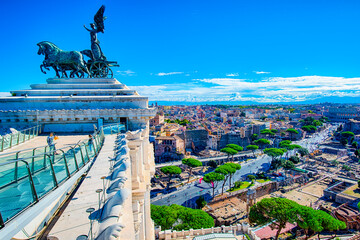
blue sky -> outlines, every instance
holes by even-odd
[[[187,0],[175,1],[97,1],[14,1],[3,2],[0,20],[3,24],[0,42],[1,57],[0,62],[2,92],[19,89],[27,89],[31,83],[44,83],[46,78],[55,76],[52,70],[45,75],[39,71],[39,66],[43,60],[43,56],[38,56],[36,43],[45,40],[53,42],[64,50],[81,50],[90,48],[89,34],[82,26],[91,22],[93,16],[102,4],[106,4],[105,34],[98,35],[103,51],[108,59],[118,61],[120,67],[114,69],[117,79],[154,101],[201,102],[252,102],[256,103],[285,102],[338,101],[359,102],[360,88],[360,1],[305,1],[269,1],[244,0],[201,1]]]

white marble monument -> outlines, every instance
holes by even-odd
[[[135,130],[141,128],[145,128],[149,119],[155,115],[156,110],[148,107],[148,98],[141,96],[134,90],[129,89],[126,85],[122,84],[114,78],[51,78],[47,80],[47,84],[32,84],[31,89],[11,91],[12,96],[0,98],[0,125],[7,127],[9,126],[42,124],[44,132],[85,132],[92,131],[94,124],[100,123],[105,125],[112,123],[121,122],[125,124],[129,130]]]

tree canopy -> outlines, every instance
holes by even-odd
[[[297,150],[298,152],[302,157],[309,154],[309,153],[308,149],[301,147],[303,148],[300,148]]]
[[[318,120],[314,120],[312,124],[312,125],[316,127],[324,125],[322,124],[324,123]]]
[[[151,216],[156,226],[160,226],[164,230],[170,229],[178,231],[185,230],[193,229],[210,228],[214,226],[214,220],[209,214],[204,211],[197,209],[188,208],[174,204],[168,206],[163,206],[151,205]]]
[[[261,134],[269,136],[275,135],[276,134],[269,129],[264,129],[260,131]]]
[[[215,171],[216,173],[220,173],[220,174],[224,175],[224,178],[222,186],[222,195],[224,191],[224,187],[226,182],[230,176],[232,174],[236,172],[236,169],[227,164],[223,164],[225,165],[222,165],[216,168]]]
[[[287,150],[282,148],[266,148],[265,150],[264,148],[264,153],[269,156],[273,158],[271,159],[274,159],[283,155]]]
[[[286,160],[283,165],[283,168],[286,169],[294,169],[295,167],[294,163],[292,161],[288,160]]]
[[[229,189],[231,189],[232,179],[233,174],[238,170],[242,169],[241,168],[241,165],[236,163],[234,163],[230,162],[223,165],[229,166],[234,169],[235,169],[235,172],[231,171],[229,174]]]
[[[186,159],[182,159],[182,163],[188,166],[190,170],[189,173],[188,181],[189,183],[190,179],[192,173],[192,169],[195,167],[197,167],[202,166],[202,162],[196,159],[192,158],[184,158]]]
[[[180,167],[176,166],[165,166],[163,167],[159,170],[165,174],[170,175],[177,174],[181,174],[182,171]]]
[[[350,137],[355,135],[353,132],[349,131],[345,131],[340,134],[345,137]]]
[[[299,132],[296,130],[292,128],[290,128],[285,131],[289,133],[290,133],[290,138],[292,139],[294,134],[298,134]]]
[[[306,126],[302,126],[302,130],[306,131],[307,133],[311,133],[316,131],[317,128],[315,126],[311,125],[304,125]]]
[[[169,187],[171,181],[171,177],[174,175],[181,174],[182,171],[180,167],[176,166],[165,166],[161,168],[160,167],[160,171],[169,176],[169,181],[168,179],[167,187]]]
[[[294,155],[295,156],[292,156],[288,159],[291,161],[295,164],[299,163],[300,162],[300,158],[299,157]]]
[[[270,144],[271,143],[268,139],[260,138],[262,139],[255,140],[254,143],[255,144],[259,146],[260,148],[260,146],[263,147]]]
[[[253,141],[257,139],[258,138],[258,134],[252,134],[251,137],[251,141]]]
[[[222,174],[214,172],[211,172],[204,175],[203,180],[211,186],[213,190],[213,198],[215,194],[215,189],[220,181],[224,180],[225,177]]]
[[[226,148],[223,148],[219,151],[227,154],[227,158],[229,161],[229,156],[232,155],[234,155],[238,153],[237,151],[232,148],[228,147],[224,147]]]
[[[271,222],[271,227],[277,228],[275,239],[278,239],[280,233],[287,223],[297,223],[299,227],[304,229],[306,234],[308,234],[308,228],[316,232],[320,232],[323,230],[335,231],[346,228],[346,224],[344,222],[340,221],[323,211],[319,210],[315,210],[309,207],[301,205],[291,200],[282,198],[265,198],[258,202],[250,208],[249,219],[251,223],[264,224]]]
[[[254,145],[248,145],[246,148],[247,150],[251,150],[253,153],[254,157],[257,157],[255,155],[255,151],[260,148],[258,147],[260,146]]]
[[[182,163],[188,166],[189,167],[194,168],[192,167],[197,167],[202,166],[202,162],[196,159],[192,158],[184,158],[186,159],[182,159]]]
[[[236,144],[227,144],[226,147],[231,148],[238,152],[243,150],[243,147],[240,146]]]

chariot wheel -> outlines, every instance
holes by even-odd
[[[90,67],[89,71],[90,71],[92,77],[97,78],[104,78],[108,77],[108,75],[110,72],[112,76],[112,72],[111,70],[105,62],[96,61],[98,62],[93,62]]]
[[[109,69],[108,75],[108,78],[113,78],[113,72],[111,68],[107,68]]]

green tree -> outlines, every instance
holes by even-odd
[[[348,140],[344,138],[342,138],[341,140],[340,138],[340,143],[344,146],[346,146],[348,144]]]
[[[346,138],[347,138],[351,137],[355,135],[353,132],[349,131],[345,131],[341,133],[342,136]]]
[[[230,176],[231,172],[232,174],[236,172],[236,169],[235,169],[228,165],[225,164],[220,166],[215,169],[215,172],[218,173],[222,174],[224,177],[223,183],[222,186],[222,195],[224,191],[224,187],[226,182]]]
[[[351,169],[351,167],[345,164],[343,164],[342,169],[345,171],[350,171]]]
[[[252,142],[258,139],[258,134],[252,134],[251,137],[250,137]]]
[[[187,165],[189,169],[189,173],[188,182],[190,181],[190,176],[191,178],[193,168],[196,167],[202,166],[202,162],[196,159],[192,158],[184,158],[186,159],[182,159],[182,163],[185,165]]]
[[[256,177],[257,176],[251,175],[247,175],[247,178],[253,183],[255,181]]]
[[[223,164],[229,166],[234,169],[235,169],[235,172],[232,171],[228,174],[230,174],[229,179],[229,189],[231,189],[232,180],[233,174],[237,171],[241,169],[241,165],[236,163],[232,163],[230,162],[225,164]]]
[[[318,120],[314,120],[312,124],[312,125],[316,127],[321,126],[324,124],[322,122]]]
[[[281,230],[285,227],[286,223],[294,223],[296,219],[296,203],[290,200],[281,198],[265,198],[258,202],[250,208],[249,218],[250,222],[262,225],[271,222],[271,227],[277,230],[275,238],[277,240]]]
[[[273,136],[276,134],[274,133],[269,129],[264,129],[259,132],[267,137]]]
[[[340,163],[335,159],[331,161],[331,164],[336,166]]]
[[[201,209],[208,203],[204,200],[206,199],[202,196],[200,196],[196,201],[197,206],[200,210]]]
[[[162,206],[152,205],[151,203],[151,217],[155,224],[155,225],[160,226],[161,226],[162,229],[172,229],[173,225],[177,219],[178,217],[178,212],[169,206]]]
[[[249,145],[245,148],[248,150],[251,150],[253,153],[255,159],[256,155],[255,157],[255,151],[260,148],[256,145]]]
[[[215,172],[211,172],[204,175],[203,180],[204,181],[209,184],[212,188],[212,192],[213,192],[212,196],[214,197],[215,193],[215,188],[218,186],[219,182],[224,180],[224,175]]]
[[[307,132],[308,133],[314,133],[316,131],[316,127],[312,125],[305,125],[304,127],[303,125],[301,129]]]
[[[217,166],[217,164],[215,160],[211,160],[208,162],[208,166],[210,166],[212,168],[216,168]]]
[[[240,146],[236,144],[228,144],[225,146],[233,149],[238,152],[243,151],[243,147]]]
[[[279,131],[276,129],[271,129],[270,131],[275,134]]]
[[[345,223],[341,221],[336,219],[327,213],[321,210],[313,210],[316,211],[316,216],[318,217],[318,221],[321,223],[321,227],[325,230],[332,231],[330,232],[335,232],[341,229],[345,229],[346,228],[346,224]],[[320,231],[318,231],[318,238],[320,239],[319,235]]]
[[[227,154],[227,161],[229,161],[229,158],[231,154],[232,156],[238,153],[237,151],[232,148],[228,147],[224,147],[226,148],[223,148],[219,151]]]
[[[260,147],[261,148],[263,148],[271,143],[270,142],[268,139],[260,138],[262,139],[255,140],[254,143],[256,145]]]
[[[151,216],[156,226],[161,226],[161,228],[165,230],[170,229],[178,231],[185,230],[193,229],[210,228],[214,226],[214,220],[209,214],[202,210],[198,209],[194,209],[188,208],[174,204],[168,206],[163,206],[151,205]]]
[[[356,149],[354,153],[356,156],[357,157],[359,158],[360,154],[360,150],[358,148],[357,151]]]
[[[236,181],[234,184],[234,188],[239,188],[242,184],[242,182],[240,181]]]
[[[358,142],[357,141],[353,141],[352,144],[353,147],[357,149],[358,147]]]
[[[300,162],[300,158],[298,156],[294,155],[290,157],[289,160],[293,162],[295,164],[299,163]]]
[[[289,140],[283,140],[285,141],[281,141],[279,144],[279,147],[286,149],[287,151],[290,151],[295,149],[299,149],[302,147],[299,145],[295,144],[291,144],[291,141]],[[286,157],[287,159],[287,154],[288,152],[286,153]]]
[[[304,229],[305,233],[305,239],[308,239],[310,231],[308,230],[311,230],[315,232],[319,232],[323,230],[323,228],[318,220],[317,212],[313,209],[305,206],[301,207],[298,206],[297,209],[298,218],[296,220],[297,223],[300,228]]]
[[[312,125],[314,120],[316,120],[312,117],[308,117],[304,119],[303,124],[306,125]]]
[[[315,232],[320,232],[323,230],[336,231],[340,229],[345,229],[346,227],[345,223],[336,219],[322,210],[315,210],[309,207],[301,205],[291,200],[280,198],[265,198],[251,207],[250,209],[249,218],[250,222],[259,224],[263,224],[271,222],[270,227],[277,229],[275,239],[278,239],[280,233],[287,223],[297,223],[299,227],[304,229],[306,234],[306,240],[308,237],[309,229]]]
[[[265,150],[264,148],[264,153],[272,158],[273,161],[275,159],[282,156],[287,150],[282,148],[266,148]]]
[[[167,175],[168,175],[168,181],[167,188],[169,188],[170,182],[173,175],[177,175],[181,174],[182,171],[180,167],[176,166],[165,166],[161,168],[160,167],[160,171]]]
[[[272,158],[272,159],[271,163],[274,169],[276,170],[282,166],[282,160],[277,158],[282,156],[287,150],[283,148],[266,148],[265,150],[264,148],[264,153]]]
[[[294,163],[292,161],[288,160],[286,160],[283,165],[284,170],[285,169],[289,169],[287,170],[291,169],[294,169],[295,167]]]
[[[322,118],[321,116],[319,120],[323,122],[323,123],[328,122],[329,118],[328,120],[328,117],[322,116]]]
[[[341,132],[343,130],[343,126],[341,125],[339,125],[339,127],[337,129],[338,132]]]
[[[296,130],[292,128],[290,128],[285,131],[287,132],[291,135],[290,136],[291,141],[293,139],[293,135],[296,134],[300,133]]]
[[[303,157],[309,154],[309,153],[308,149],[301,147],[303,148],[299,148],[298,151],[298,153]]]

